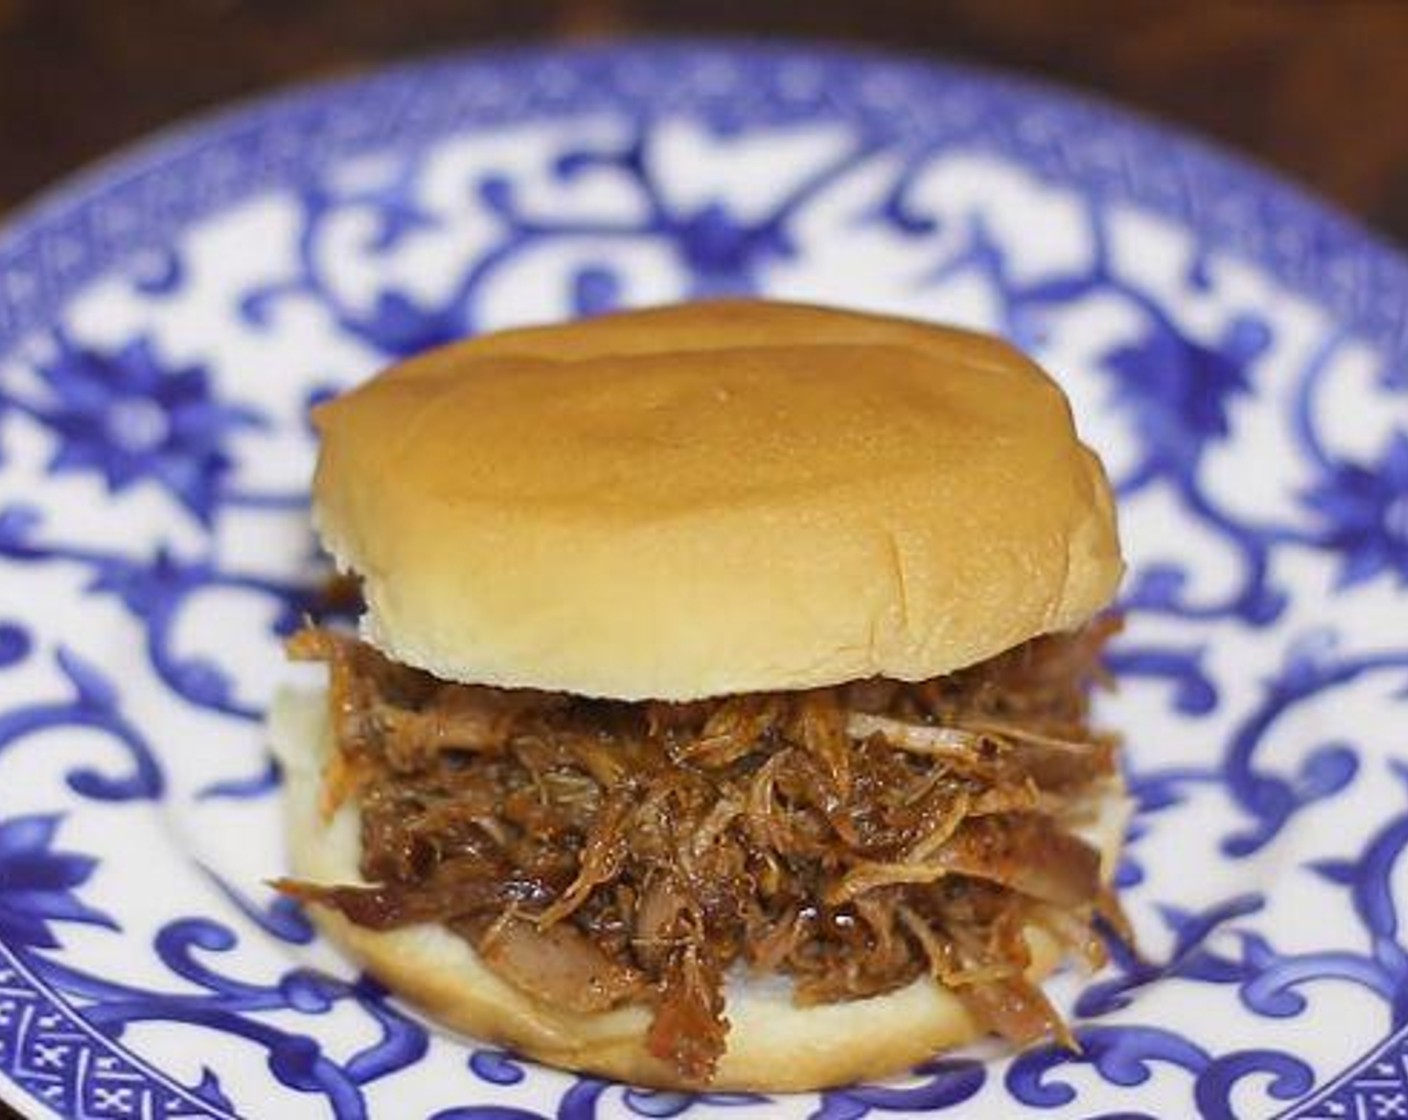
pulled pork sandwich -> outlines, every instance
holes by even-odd
[[[1121,922],[1107,885],[1125,815],[1112,738],[1091,728],[1087,708],[1121,568],[1107,478],[1077,439],[1064,395],[1037,367],[999,340],[902,320],[782,304],[720,301],[477,338],[409,361],[317,410],[316,524],[338,565],[360,577],[366,605],[360,637],[311,628],[291,640],[292,656],[327,663],[327,695],[283,698],[272,728],[285,767],[295,877],[280,887],[310,904],[323,929],[393,989],[443,1023],[554,1064],[648,1084],[766,1090],[811,1088],[894,1072],[987,1031],[1021,1044],[1069,1036],[1036,983],[1065,955],[1101,962],[1097,921]]]

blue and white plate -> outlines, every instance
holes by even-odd
[[[1408,267],[1349,223],[1230,158],[1101,105],[991,74],[822,51],[679,43],[497,54],[418,66],[277,98],[166,136],[47,198],[0,239],[0,1094],[25,1113],[93,1117],[437,1117],[441,1120],[608,1117],[1107,1116],[1408,1117],[1408,631]],[[1141,942],[1094,979],[1057,982],[1084,1052],[976,1050],[934,1062],[899,1083],[771,1100],[640,1091],[560,1073],[432,1032],[317,940],[302,915],[264,886],[283,869],[277,785],[259,718],[285,668],[278,638],[308,604],[322,573],[306,523],[310,403],[417,349],[489,328],[724,292],[756,292],[973,324],[1002,331],[1058,372],[1118,484],[1131,573],[1123,595],[1130,622],[1113,655],[1122,686],[1100,715],[1126,732],[1131,781],[1141,803],[1120,881]]]

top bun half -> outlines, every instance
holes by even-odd
[[[905,320],[782,303],[728,301],[682,305],[492,335],[439,349],[390,369],[314,413],[322,442],[315,482],[315,523],[338,564],[363,579],[366,636],[391,657],[450,680],[617,698],[684,700],[739,692],[800,689],[879,675],[912,681],[945,674],[1044,633],[1076,627],[1111,600],[1122,572],[1109,485],[1098,461],[1077,439],[1066,399],[1054,382],[1016,349],[987,336]]]

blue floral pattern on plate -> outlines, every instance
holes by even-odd
[[[1408,948],[1399,914],[1408,888],[1408,766],[1402,729],[1408,682],[1408,267],[1346,222],[1231,159],[1098,104],[994,75],[802,48],[663,43],[565,52],[529,51],[418,66],[275,99],[170,135],[50,198],[0,237],[0,1079],[14,1103],[67,1116],[432,1116],[445,1120],[759,1114],[847,1120],[876,1115],[1385,1117],[1408,1114]],[[1083,1050],[1040,1048],[1014,1057],[983,1046],[926,1064],[904,1080],[786,1098],[653,1092],[570,1076],[435,1034],[319,942],[302,914],[263,885],[281,866],[277,782],[257,721],[284,667],[278,637],[320,602],[321,567],[305,521],[311,404],[400,356],[469,332],[635,304],[739,291],[838,302],[1001,330],[1057,370],[1117,482],[1131,567],[1105,719],[1127,730],[1130,783],[1139,805],[1120,879],[1141,940],[1099,976],[1055,981]]]

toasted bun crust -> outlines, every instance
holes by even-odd
[[[637,1006],[598,1014],[575,1013],[545,1005],[503,981],[480,961],[470,944],[439,926],[424,924],[382,933],[355,925],[326,907],[312,906],[312,913],[321,931],[357,959],[391,989],[443,1025],[559,1067],[590,1072],[641,1085],[687,1089],[674,1069],[648,1053],[644,1045],[649,1013]],[[711,1090],[798,1091],[888,1076],[975,1038],[980,1030],[957,998],[927,978],[888,995],[843,1003],[794,1008],[785,979],[730,978],[725,1004],[731,1032]],[[270,716],[270,737],[284,768],[285,798],[293,874],[314,883],[359,883],[359,818],[355,806],[346,805],[327,823],[318,810],[323,758],[329,750],[325,695],[285,692],[277,699]],[[1092,811],[1087,838],[1101,847],[1107,880],[1117,856],[1130,809],[1121,787],[1113,783]],[[1040,980],[1058,963],[1056,945],[1042,930],[1030,929],[1027,936],[1034,955],[1029,975]]]
[[[1122,573],[1108,483],[1097,460],[1077,439],[1066,400],[1057,385],[1015,349],[993,338],[909,321],[786,304],[736,301],[685,305],[494,335],[441,349],[398,366],[315,412],[323,443],[315,483],[315,521],[339,565],[364,577],[366,636],[394,658],[450,679],[633,699],[680,699],[826,685],[876,675],[922,680],[986,658],[1038,634],[1076,626],[1108,602]]]

